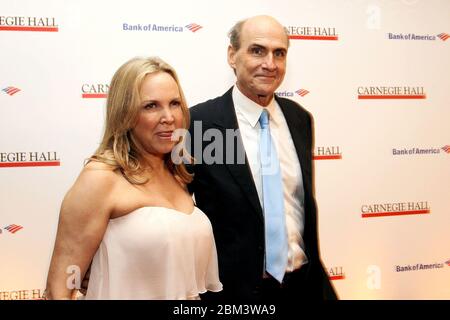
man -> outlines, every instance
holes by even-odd
[[[289,40],[284,27],[271,16],[257,16],[237,23],[230,32],[230,44],[228,48],[228,62],[236,76],[236,84],[222,96],[191,107],[191,125],[190,130],[192,145],[201,140],[201,152],[192,150],[197,162],[193,167],[194,179],[189,188],[194,194],[197,206],[208,215],[212,224],[218,252],[220,278],[224,287],[222,294],[224,299],[242,299],[256,301],[296,297],[310,299],[336,299],[336,295],[325,272],[320,259],[317,236],[316,206],[313,193],[312,174],[312,139],[311,116],[298,104],[290,100],[277,97],[273,94],[284,79]],[[204,133],[211,129],[222,134],[224,145],[213,152],[212,157],[223,159],[214,163],[200,158],[213,149],[210,145],[218,142],[205,139]],[[245,149],[244,160],[240,161],[239,153]],[[235,135],[230,135],[229,130],[237,130]]]

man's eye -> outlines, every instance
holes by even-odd
[[[275,56],[279,57],[283,57],[287,54],[283,51],[281,49],[280,51],[276,51],[275,54]]]
[[[257,55],[261,55],[263,53],[263,49],[258,47],[255,47],[251,49],[251,53]]]

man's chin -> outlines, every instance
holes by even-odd
[[[271,95],[275,92],[279,85],[280,84],[273,82],[275,81],[272,81],[268,82],[259,82],[258,86],[256,91],[257,91],[259,95]]]
[[[276,87],[270,87],[270,88],[262,90],[259,90],[257,94],[258,96],[263,97],[263,96],[268,97],[273,96],[274,93],[276,89]]]

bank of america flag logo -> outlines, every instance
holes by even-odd
[[[23,227],[19,225],[13,224],[6,226],[4,229],[14,234],[15,233],[22,229],[23,229]]]
[[[294,92],[298,93],[297,94],[303,97],[309,93],[309,91],[305,89],[300,89]]]
[[[450,145],[445,145],[447,146],[442,147],[442,151],[443,149],[446,153],[450,153]]]
[[[190,31],[195,32],[201,29],[203,27],[195,23],[192,23],[185,26],[185,27],[189,29]]]
[[[446,41],[449,37],[450,39],[450,35],[446,33],[440,33],[439,35],[438,33],[438,36],[441,40]]]
[[[20,91],[22,91],[19,88],[11,87],[12,86],[4,88],[3,87],[2,91],[11,96],[15,94]]]

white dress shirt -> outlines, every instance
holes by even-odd
[[[304,193],[301,169],[294,144],[284,116],[277,102],[273,99],[267,107],[263,107],[251,100],[241,93],[237,86],[234,86],[232,96],[243,144],[258,194],[261,205],[263,208],[261,168],[259,152],[260,144],[260,128],[259,119],[263,109],[266,108],[269,114],[270,133],[275,145],[279,159],[283,185],[284,203],[288,241],[288,262],[286,272],[291,272],[299,268],[308,261],[304,252],[303,234],[304,226]]]

